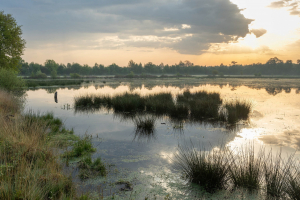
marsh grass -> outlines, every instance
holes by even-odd
[[[285,161],[281,158],[281,152],[275,157],[273,157],[271,151],[266,157],[264,148],[260,148],[257,154],[254,153],[254,148],[253,144],[250,144],[238,149],[231,150],[222,148],[218,150],[207,151],[202,147],[195,148],[191,141],[191,145],[179,146],[177,153],[174,154],[174,159],[175,167],[184,175],[183,177],[191,183],[194,183],[199,185],[208,192],[212,193],[220,189],[228,189],[231,191],[243,189],[250,193],[257,193],[261,192],[271,199],[286,199],[287,197],[291,199],[300,199],[300,180],[299,165],[296,165],[294,161],[294,153]]]
[[[70,177],[62,173],[61,165],[58,160],[57,152],[55,151],[55,147],[58,147],[54,140],[50,145],[48,131],[50,126],[54,124],[59,124],[57,121],[52,123],[47,120],[52,117],[48,116],[43,119],[39,119],[36,115],[34,117],[22,116],[20,111],[16,112],[14,118],[8,121],[4,116],[8,115],[6,109],[1,109],[0,112],[0,199],[76,199],[75,188]],[[6,104],[1,99],[1,105]],[[10,103],[5,106],[11,107]],[[8,95],[4,98],[10,98]],[[26,124],[30,122],[30,126]],[[0,95],[4,94],[2,91]]]
[[[229,124],[233,124],[238,122],[238,121],[242,119],[244,120],[248,119],[250,113],[252,109],[252,104],[250,101],[244,100],[231,100],[233,101],[228,101],[226,102],[222,105],[225,109],[221,115],[225,116],[222,118],[226,119]]]
[[[119,95],[114,96],[111,101],[113,109],[118,112],[131,112],[144,111],[145,107],[145,103],[144,98],[137,94],[132,93],[134,94],[128,93],[126,92],[125,94]]]
[[[205,148],[200,147],[200,149],[196,149],[192,143],[191,147],[183,146],[178,147],[178,153],[175,154],[175,164],[176,168],[182,172],[184,176],[189,182],[197,184],[201,186],[208,192],[212,193],[218,190],[222,189],[226,189],[229,170],[230,161],[228,159],[227,154],[225,150],[221,150],[219,151],[215,150],[211,152],[205,150]]]
[[[155,117],[151,116],[136,116],[133,120],[135,124],[135,133],[134,140],[137,139],[139,140],[144,139],[151,140],[149,139],[154,138],[155,130]]]
[[[180,104],[179,105],[175,105],[171,107],[170,108],[168,114],[172,119],[183,120],[183,119],[187,119],[189,116],[189,109],[186,105]]]
[[[273,158],[271,150],[270,152],[267,159],[264,164],[264,175],[265,179],[266,191],[268,195],[269,196],[273,198],[279,198],[283,196],[284,194],[286,181],[288,180],[290,171],[293,163],[292,161],[294,157],[294,154],[290,156],[286,162],[284,162],[281,156],[281,151],[279,152],[275,158]]]
[[[186,89],[182,94],[177,95],[174,99],[170,92],[166,92],[144,96],[142,96],[136,93],[130,93],[128,92],[111,97],[106,95],[85,95],[74,97],[75,107],[75,111],[94,111],[102,108],[113,109],[115,113],[140,113],[153,114],[159,116],[168,116],[171,118],[179,120],[204,121],[204,120],[229,122],[227,123],[232,124],[237,122],[241,119],[247,119],[251,110],[252,106],[251,102],[238,100],[227,102],[222,105],[222,100],[219,93],[215,92],[200,91],[193,93]]]
[[[101,158],[98,158],[95,160],[93,162],[91,156],[89,156],[84,158],[78,163],[78,168],[80,169],[79,176],[81,180],[87,179],[92,177],[101,176],[106,176],[107,172],[106,168],[104,164],[101,160]]]
[[[75,143],[73,144],[72,149],[72,150],[67,151],[61,156],[68,159],[71,159],[80,157],[84,156],[89,155],[97,150],[93,147],[93,146],[91,142],[91,138],[88,136],[85,137],[80,139]]]
[[[261,148],[256,156],[255,157],[254,146],[253,144],[249,144],[248,146],[240,148],[240,149],[237,155],[233,155],[231,154],[232,161],[233,161],[229,169],[230,173],[230,177],[233,182],[233,186],[236,188],[240,188],[239,187],[247,189],[249,192],[256,191],[261,187],[264,163],[265,163],[264,151],[265,150]]]

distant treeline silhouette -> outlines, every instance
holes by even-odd
[[[233,60],[229,66],[221,64],[218,66],[203,66],[195,65],[189,61],[181,61],[177,64],[171,65],[165,65],[162,63],[158,65],[149,62],[145,64],[136,63],[131,59],[126,67],[121,67],[114,63],[108,66],[103,66],[105,65],[95,63],[95,66],[81,65],[78,63],[69,63],[66,65],[57,63],[53,60],[47,60],[43,65],[32,62],[28,63],[23,60],[20,64],[20,75],[33,76],[38,75],[42,73],[48,75],[68,75],[76,73],[82,75],[115,75],[138,74],[176,74],[199,75],[254,75],[258,76],[265,75],[300,75],[300,59],[298,59],[296,63],[293,63],[291,59],[284,62],[276,57],[269,59],[265,64],[259,63],[255,63],[248,65],[241,65],[234,61]]]

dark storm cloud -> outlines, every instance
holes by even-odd
[[[126,48],[126,46],[158,48],[170,48],[185,54],[200,54],[209,48],[211,43],[217,43],[228,42],[244,36],[249,33],[248,26],[252,21],[243,16],[237,6],[233,4],[228,0],[118,0],[91,0],[87,1],[81,0],[26,0],[22,1],[16,0],[3,0],[2,6],[5,13],[11,13],[15,17],[19,24],[23,24],[24,36],[27,41],[27,45],[31,48],[40,48],[43,46],[49,46],[57,44],[65,44],[69,48]]]

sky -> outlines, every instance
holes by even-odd
[[[42,64],[48,59],[52,59],[59,63],[71,63],[75,62],[92,66],[96,63],[107,65],[115,63],[121,66],[127,66],[129,60],[144,64],[148,62],[170,64],[174,64],[187,59],[197,65],[229,65],[233,60],[240,64],[265,63],[269,58],[277,57],[283,61],[291,60],[295,63],[300,57],[300,0],[186,0],[21,0],[1,0],[0,7],[6,14],[11,14],[22,27],[23,37],[26,41],[26,48],[22,57],[27,62],[34,62]]]

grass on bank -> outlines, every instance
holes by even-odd
[[[76,195],[76,187],[73,183],[71,177],[63,173],[63,165],[60,160],[59,151],[60,147],[68,147],[73,146],[71,155],[82,156],[94,151],[90,142],[84,138],[80,139],[73,134],[73,130],[67,130],[60,119],[56,118],[50,112],[44,115],[30,111],[26,113],[21,112],[22,107],[19,99],[7,92],[0,90],[0,199],[82,199]],[[92,174],[98,174],[100,169],[100,175],[104,175],[105,167],[99,159],[93,162],[86,161],[86,168],[90,169]]]
[[[241,149],[237,152],[227,149],[213,150],[210,152],[200,147],[195,148],[191,142],[191,145],[179,146],[177,153],[174,154],[175,167],[182,173],[184,178],[190,182],[199,185],[208,192],[213,193],[218,190],[225,189],[234,190],[239,189],[245,189],[251,193],[256,193],[261,192],[269,198],[285,199],[287,198],[300,200],[300,177],[299,162],[294,162],[294,157],[292,154],[285,162],[281,157],[281,152],[275,157],[272,156],[271,151],[266,157],[264,149],[260,149],[257,155],[254,154],[254,145],[249,145]]]
[[[7,109],[1,109],[0,112],[0,199],[75,199],[75,188],[70,177],[62,173],[62,167],[57,158],[57,154],[52,148],[56,146],[54,140],[50,145],[49,140],[49,136],[47,133],[48,127],[44,120],[34,120],[34,118],[26,117],[22,116],[19,112],[14,113],[14,117],[7,119],[9,118],[4,117],[8,114],[5,110]]]

